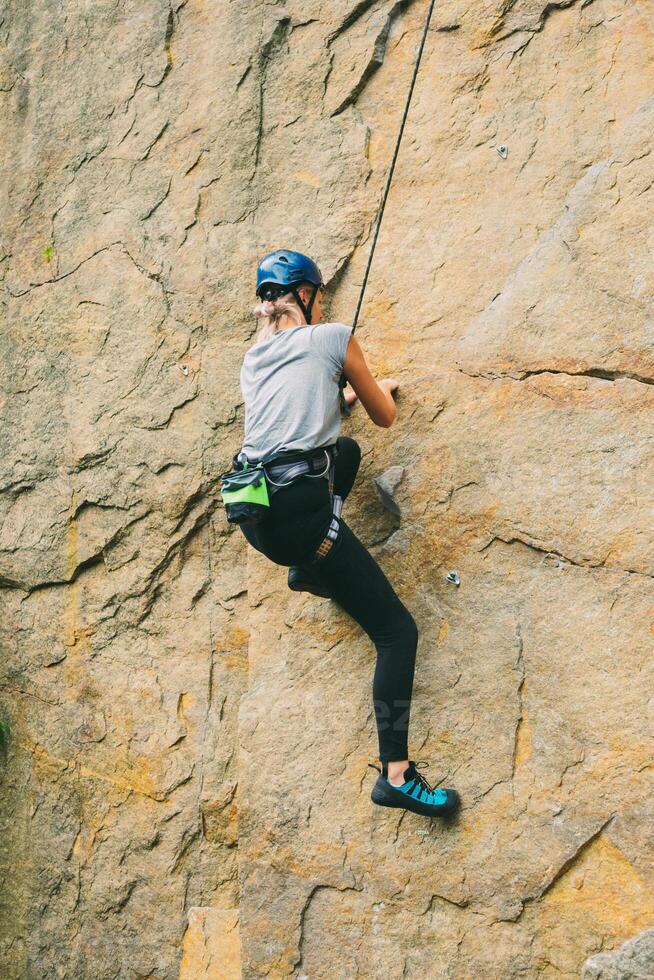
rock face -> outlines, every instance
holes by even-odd
[[[240,949],[238,923],[238,914],[233,910],[226,910],[214,908],[190,908],[189,913],[189,925],[184,938],[184,947],[179,980],[197,980],[202,977],[208,980],[233,980],[240,975]]]
[[[363,446],[362,467],[344,515],[384,569],[421,628],[409,740],[412,756],[429,760],[431,781],[457,786],[465,807],[453,826],[375,808],[370,800],[376,744],[371,692],[374,651],[366,635],[331,602],[287,591],[285,572],[248,547],[218,506],[218,481],[243,437],[239,365],[255,329],[250,313],[256,259],[281,243],[316,255],[331,288],[330,319],[351,320],[427,4],[365,0],[224,3],[217,0],[8,0],[0,20],[2,372],[0,581],[3,587],[0,720],[12,725],[2,784],[3,875],[0,974],[3,978],[377,978],[573,978],[654,922],[653,804],[654,554],[652,546],[654,343],[651,212],[654,183],[654,17],[650,4],[629,0],[445,0],[437,5],[357,336],[376,375],[398,377],[397,419],[390,430],[376,429],[358,405],[342,427]],[[399,518],[383,508],[373,480],[397,468]],[[450,568],[462,574],[456,590],[443,577]]]

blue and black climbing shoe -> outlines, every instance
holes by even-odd
[[[331,598],[330,593],[324,590],[322,586],[317,582],[308,570],[301,566],[290,566],[288,573],[288,588],[297,592],[308,592],[321,597]]]
[[[410,761],[403,773],[404,782],[398,786],[391,783],[388,778],[387,763],[382,763],[382,769],[375,765],[368,764],[380,773],[372,790],[371,798],[377,805],[406,809],[427,816],[446,816],[457,810],[460,805],[460,797],[455,789],[432,788],[423,775],[418,772],[418,767],[426,767],[427,763]]]

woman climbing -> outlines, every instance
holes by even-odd
[[[381,768],[370,798],[379,805],[404,808],[428,816],[450,814],[460,803],[456,790],[432,788],[416,767],[427,765],[408,759],[408,730],[418,634],[415,621],[396,593],[381,568],[339,514],[354,483],[362,455],[356,440],[340,435],[339,380],[342,372],[351,387],[343,393],[348,405],[358,398],[374,424],[388,429],[397,414],[392,394],[399,385],[393,377],[376,382],[348,325],[322,321],[323,281],[319,268],[310,258],[294,251],[278,250],[263,258],[257,272],[257,295],[260,301],[253,312],[262,321],[254,344],[244,355],[240,378],[245,405],[245,430],[242,450],[234,458],[235,467],[266,460],[265,469],[272,491],[269,510],[263,522],[239,524],[250,545],[274,562],[288,567],[288,587],[332,599],[362,627],[377,648],[373,693]]]

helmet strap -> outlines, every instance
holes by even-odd
[[[291,285],[290,291],[293,295],[297,304],[301,309],[307,323],[311,323],[311,309],[319,288],[314,287],[313,295],[307,304],[305,305],[296,287]]]

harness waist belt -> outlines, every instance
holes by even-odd
[[[326,447],[318,454],[314,453],[308,458],[294,462],[278,463],[271,463],[265,464],[266,473],[269,481],[274,487],[284,486],[294,481],[297,477],[305,475],[328,478],[329,472],[333,464],[334,453],[330,451],[331,447]]]
[[[265,469],[267,477],[272,486],[276,488],[287,485],[300,476],[305,475],[329,478],[330,470],[333,466],[337,451],[336,443],[328,446],[312,450],[297,450],[285,451],[270,457],[264,457],[260,460],[247,460],[254,466],[262,465]],[[234,464],[236,468],[242,468],[243,461],[247,459],[247,455],[242,452],[234,456]]]

